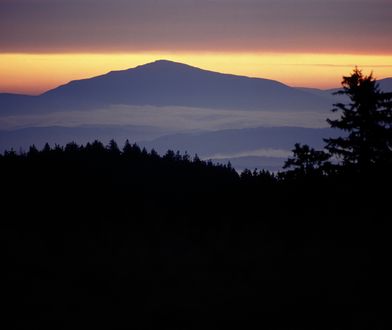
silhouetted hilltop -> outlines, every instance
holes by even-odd
[[[323,90],[321,89],[304,87],[300,87],[296,89],[298,89],[303,91],[317,96],[324,97],[329,99],[331,104],[339,102],[347,102],[347,98],[343,95],[335,95],[333,94],[340,90],[340,88],[335,88]],[[385,79],[376,80],[379,85],[381,91],[387,93],[392,92],[392,78],[383,78]]]
[[[166,60],[160,60],[125,70],[113,71],[106,74],[91,78],[73,81],[48,91],[38,96],[31,96],[12,94],[0,94],[0,115],[26,113],[35,113],[71,110],[78,110],[95,109],[117,104],[140,106],[177,106],[203,108],[266,111],[318,111],[327,112],[332,103],[339,99],[331,95],[334,89],[324,91],[310,88],[294,88],[273,80],[240,76],[209,71],[187,65]],[[379,81],[381,89],[388,92],[392,90],[392,78],[386,78]]]
[[[290,151],[293,145],[293,141],[301,141],[319,149],[323,144],[323,138],[326,136],[335,136],[337,132],[329,128],[313,128],[291,127],[258,127],[256,128],[230,129],[206,132],[182,133],[166,135],[157,138],[142,144],[148,148],[153,148],[162,153],[169,149],[180,150],[181,152],[190,151],[197,154],[207,156],[217,154],[236,154],[259,149],[276,150],[276,149]]]
[[[4,93],[0,93],[0,115],[17,115],[21,113],[27,113],[34,107],[38,104],[38,96],[32,96],[20,94]]]
[[[72,140],[82,143],[98,139],[105,143],[109,142],[113,138],[119,141],[123,141],[131,137],[148,150],[154,149],[161,155],[165,154],[168,149],[178,150],[183,153],[186,151],[192,155],[196,153],[203,159],[211,158],[217,161],[226,162],[231,161],[234,167],[241,170],[249,168],[269,169],[273,171],[281,170],[282,164],[289,154],[296,140],[310,145],[315,148],[321,148],[323,144],[323,138],[327,136],[336,136],[337,132],[329,128],[318,129],[295,127],[266,127],[223,130],[209,132],[205,131],[201,132],[170,134],[162,129],[145,126],[129,126],[103,125],[101,126],[62,127],[55,126],[47,127],[26,128],[15,130],[0,130],[0,152],[13,147],[16,150],[28,150],[29,145],[34,144],[41,149],[47,141],[51,146],[56,143],[63,145]]]
[[[160,60],[127,70],[113,71],[103,75],[87,79],[72,81],[31,99],[29,112],[88,109],[108,106],[113,104],[167,106],[179,106],[224,109],[284,111],[328,111],[329,100],[321,96],[313,95],[272,80],[246,77],[220,73],[204,70],[187,65],[164,60]],[[17,109],[18,105],[8,102],[6,108],[2,109],[2,114],[11,113]]]
[[[392,78],[385,78],[377,81],[380,87],[381,91],[386,92],[392,92]]]
[[[75,106],[82,105],[124,104],[133,105],[175,106],[183,106],[207,108],[237,109],[248,110],[320,110],[324,105],[319,99],[307,94],[303,93],[276,81],[257,78],[251,78],[208,71],[187,65],[164,60],[160,60],[131,69],[119,71],[113,71],[101,76],[82,80],[74,81],[43,94],[42,98],[61,104],[74,102]]]

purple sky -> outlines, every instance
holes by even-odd
[[[392,54],[391,34],[392,30],[392,0],[212,0],[67,0],[0,0],[0,52],[6,53],[19,52],[37,53],[42,52],[119,52],[159,50],[178,51],[261,51],[384,54]]]

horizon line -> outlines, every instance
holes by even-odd
[[[75,80],[88,79],[114,71],[124,71],[159,61],[173,62],[208,71],[245,77],[266,79],[280,82],[291,87],[304,87],[325,90],[339,87],[343,75],[347,74],[356,66],[365,69],[374,69],[377,80],[392,77],[392,65],[386,64],[391,58],[357,55],[351,59],[348,55],[341,56],[313,55],[299,54],[295,55],[281,54],[277,56],[260,56],[256,54],[243,54],[238,56],[211,54],[182,56],[162,52],[158,54],[126,54],[120,55],[106,54],[34,54],[30,55],[22,54],[0,54],[0,71],[2,75],[0,79],[0,92],[5,93],[31,95],[39,95],[47,91]],[[342,68],[347,68],[343,73]]]

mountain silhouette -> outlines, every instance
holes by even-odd
[[[299,89],[312,94],[320,96],[328,97],[336,102],[338,100],[341,102],[347,102],[349,101],[346,95],[334,95],[334,92],[335,93],[341,89],[340,86],[339,88],[335,88],[324,90],[313,88],[297,88]],[[382,92],[392,92],[392,78],[386,78],[378,80],[377,81],[379,87]]]
[[[164,60],[160,60],[127,70],[115,71],[96,77],[73,81],[36,96],[4,93],[0,95],[0,150],[26,148],[33,143],[41,147],[47,142],[52,144],[73,141],[84,143],[97,139],[107,142],[111,139],[138,141],[148,148],[153,148],[162,153],[169,149],[185,151],[204,157],[218,158],[222,161],[226,158],[239,166],[257,167],[273,160],[270,169],[279,166],[281,159],[258,154],[260,149],[289,150],[295,142],[300,141],[316,147],[322,147],[322,138],[334,135],[321,129],[308,129],[304,127],[321,127],[319,120],[325,121],[334,103],[347,101],[344,97],[331,95],[338,89],[324,90],[312,88],[294,88],[273,80],[245,77],[208,71],[183,64]],[[392,92],[392,78],[377,81],[384,92]],[[70,113],[75,110],[83,111],[101,109],[97,111]],[[127,105],[123,108],[111,107],[114,105]],[[221,111],[221,109],[236,110],[232,112]],[[282,127],[288,125],[298,128]],[[250,110],[246,114],[241,110]]]
[[[304,110],[304,108],[319,110],[325,105],[317,98],[299,91],[276,81],[225,74],[204,70],[187,65],[164,60],[160,60],[155,62],[122,71],[113,71],[101,76],[83,80],[73,81],[43,94],[41,97],[56,102],[60,105],[75,102],[75,105],[117,104],[165,106],[184,106],[210,108],[239,109],[250,110]]]
[[[220,153],[229,153],[233,154],[241,152],[245,150],[268,149],[278,149],[291,150],[293,145],[294,141],[301,141],[316,148],[322,148],[324,144],[323,138],[327,136],[336,136],[337,132],[330,128],[314,128],[292,127],[255,127],[257,128],[229,129],[203,132],[183,133],[164,135],[149,141],[141,142],[141,145],[145,146],[149,149],[153,148],[158,152],[163,153],[170,148],[183,152],[187,151],[192,153],[196,153],[200,156],[209,156]]]
[[[328,111],[330,107],[330,99],[322,95],[318,95],[294,88],[273,80],[218,73],[201,69],[184,64],[163,60],[157,61],[126,70],[114,71],[92,78],[72,81],[35,97],[0,95],[1,114],[22,113],[50,112],[62,110],[78,110],[99,108],[112,105],[161,106],[177,106],[222,109],[251,110],[278,111]]]
[[[38,105],[39,105],[40,101],[38,96],[33,96],[20,94],[4,93],[0,93],[0,115],[17,115],[21,113],[30,112],[32,108],[39,109]]]
[[[384,78],[386,79],[381,79],[377,81],[381,90],[384,92],[392,92],[392,78]]]

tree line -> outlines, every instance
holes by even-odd
[[[272,329],[386,329],[390,313],[384,302],[388,299],[386,288],[390,281],[387,270],[390,253],[389,221],[390,215],[391,153],[391,96],[380,92],[372,76],[364,76],[357,68],[352,75],[344,78],[342,91],[350,97],[350,104],[335,106],[342,118],[330,121],[331,125],[348,133],[339,139],[327,139],[325,150],[315,150],[305,145],[295,144],[293,157],[286,161],[286,170],[276,174],[267,171],[249,170],[238,173],[228,164],[217,164],[171,150],[162,156],[126,141],[121,149],[114,140],[105,145],[97,140],[82,146],[73,142],[63,146],[47,144],[40,150],[33,146],[25,153],[9,151],[0,156],[0,180],[3,194],[0,239],[3,254],[2,263],[6,278],[2,298],[7,302],[2,312],[16,329],[41,328],[73,329],[77,327],[101,329],[237,329],[258,327]]]

